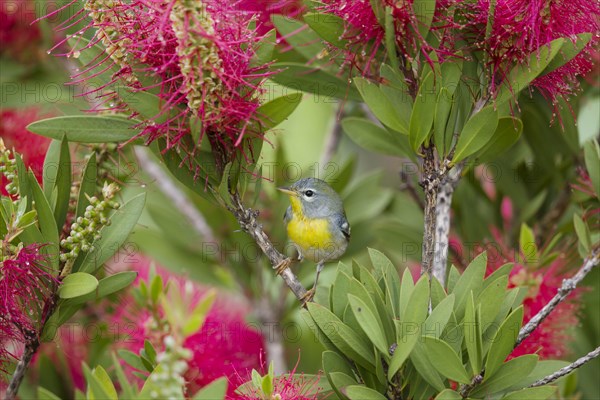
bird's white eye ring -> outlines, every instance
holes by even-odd
[[[309,189],[308,191],[307,189],[304,193],[305,196],[307,197],[311,197],[315,194],[314,193],[313,191]]]

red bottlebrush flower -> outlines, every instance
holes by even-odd
[[[497,229],[491,229],[496,242],[485,247],[488,252],[488,259],[486,275],[490,274],[506,263],[511,262],[515,264],[509,276],[509,288],[520,287],[525,287],[529,289],[524,301],[524,323],[526,323],[542,309],[556,294],[567,276],[564,272],[565,259],[560,257],[555,260],[549,265],[533,269],[520,264],[521,257],[516,249],[511,250],[504,242],[501,232]],[[568,346],[573,334],[568,328],[577,326],[578,321],[577,312],[579,308],[578,302],[580,290],[576,289],[569,299],[558,305],[555,309],[539,326],[535,331],[512,352],[508,359],[513,358],[526,354],[537,354],[543,359],[564,357],[569,354]],[[508,219],[504,223],[511,223]]]
[[[37,109],[33,108],[26,108],[24,109],[5,109],[0,112],[0,136],[8,149],[13,149],[22,156],[25,165],[32,169],[39,182],[42,178],[44,161],[47,149],[51,139],[28,132],[26,126],[42,117]],[[2,184],[2,194],[6,195],[4,188],[4,184]]]
[[[578,301],[580,290],[576,290],[567,300],[558,305],[548,317],[539,325],[537,329],[512,352],[509,358],[513,358],[527,354],[538,354],[541,359],[563,358],[569,354],[568,344],[573,338],[573,332],[568,328],[574,328],[578,323],[577,313],[579,309]],[[564,266],[564,259],[559,258],[543,270],[529,271],[524,267],[517,264],[510,273],[509,287],[524,286],[530,289],[523,303],[524,307],[524,323],[528,321],[540,311],[556,294],[566,276],[562,275],[560,271]]]
[[[575,41],[577,34],[589,32],[593,35],[592,40],[581,53],[563,66],[549,74],[538,78],[531,83],[553,101],[559,96],[569,95],[577,85],[576,78],[590,71],[592,67],[590,52],[598,39],[600,11],[600,3],[583,0],[564,1],[526,0],[497,0],[494,10],[492,32],[488,39],[481,39],[479,45],[489,54],[494,74],[492,78],[492,88],[497,87],[508,71],[517,63],[525,63],[531,55],[558,37]],[[475,6],[473,20],[482,38],[488,19],[490,0],[479,0]]]
[[[151,142],[159,138],[164,139],[168,148],[177,147],[191,159],[196,153],[203,137],[207,135],[213,149],[218,149],[226,159],[217,162],[227,161],[234,157],[236,152],[243,149],[242,142],[249,137],[263,137],[256,112],[260,105],[261,83],[270,73],[265,70],[265,65],[256,65],[253,59],[255,43],[262,38],[256,31],[249,28],[252,16],[238,7],[237,2],[213,0],[194,1],[172,0],[167,1],[139,0],[128,2],[120,0],[88,0],[73,19],[79,19],[85,13],[90,20],[88,28],[94,31],[91,43],[75,45],[68,55],[75,57],[96,45],[101,45],[107,52],[95,58],[84,70],[73,77],[76,83],[98,74],[113,74],[107,85],[91,92],[104,92],[103,98],[112,110],[130,112],[133,116],[143,119],[140,136]],[[128,87],[131,91],[157,94],[160,102],[158,115],[138,115],[118,101],[118,97],[106,95],[106,88],[114,83]],[[120,91],[121,100],[128,100],[126,91]]]
[[[27,62],[34,61],[38,56],[38,46],[41,42],[41,34],[39,28],[30,24],[36,19],[35,8],[37,4],[35,1],[25,0],[0,1],[0,41],[3,45],[0,48],[0,55],[6,53],[11,57],[21,62]]]
[[[187,384],[188,395],[192,395],[200,389],[216,379],[225,376],[229,381],[228,395],[232,395],[237,387],[249,379],[252,369],[261,369],[261,361],[264,357],[264,342],[261,332],[245,322],[244,317],[249,311],[245,305],[237,300],[218,296],[209,312],[201,329],[184,340],[183,347],[190,350],[192,354],[185,377]],[[130,296],[120,301],[111,319],[112,325],[118,327],[122,337],[117,341],[116,346],[138,353],[144,346],[144,340],[148,338],[159,350],[162,345],[162,337],[165,333],[156,331],[154,319],[148,310],[139,308]],[[193,302],[188,306],[193,309],[207,289],[157,268],[157,273],[170,282],[170,290],[192,293]],[[141,259],[132,265],[139,273],[138,279],[146,279],[149,274],[149,261]]]
[[[360,0],[356,1],[342,0],[330,0],[325,2],[324,11],[328,12],[341,18],[349,24],[349,29],[341,37],[349,42],[344,52],[345,62],[351,69],[355,68],[364,76],[368,76],[379,66],[373,65],[375,55],[383,42],[385,31],[379,24],[369,0]]]
[[[17,358],[23,344],[37,336],[44,317],[46,300],[52,295],[54,288],[58,281],[46,265],[47,257],[39,253],[41,245],[30,245],[20,249],[16,254],[4,258],[0,266],[0,369],[11,357]]]

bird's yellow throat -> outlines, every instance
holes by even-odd
[[[304,214],[301,202],[296,196],[290,196],[290,200],[292,209],[292,217],[287,226],[288,237],[306,252],[305,257],[311,259],[310,249],[324,249],[331,245],[332,239],[329,226],[329,222],[327,219],[313,218],[307,218]]]

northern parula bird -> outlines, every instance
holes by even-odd
[[[336,260],[343,255],[348,245],[350,237],[350,226],[345,214],[342,201],[338,193],[324,181],[316,178],[305,178],[296,182],[288,188],[277,188],[281,191],[289,195],[291,205],[287,208],[284,218],[286,224],[288,236],[299,252],[299,260],[305,258],[317,263],[316,275],[313,287],[304,297],[304,302],[311,301],[317,286],[319,275],[323,268],[325,262]],[[277,268],[279,273],[289,266],[289,258],[287,262]]]

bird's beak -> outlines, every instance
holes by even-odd
[[[282,187],[276,189],[291,196],[298,196],[297,192],[294,191],[288,188]]]

